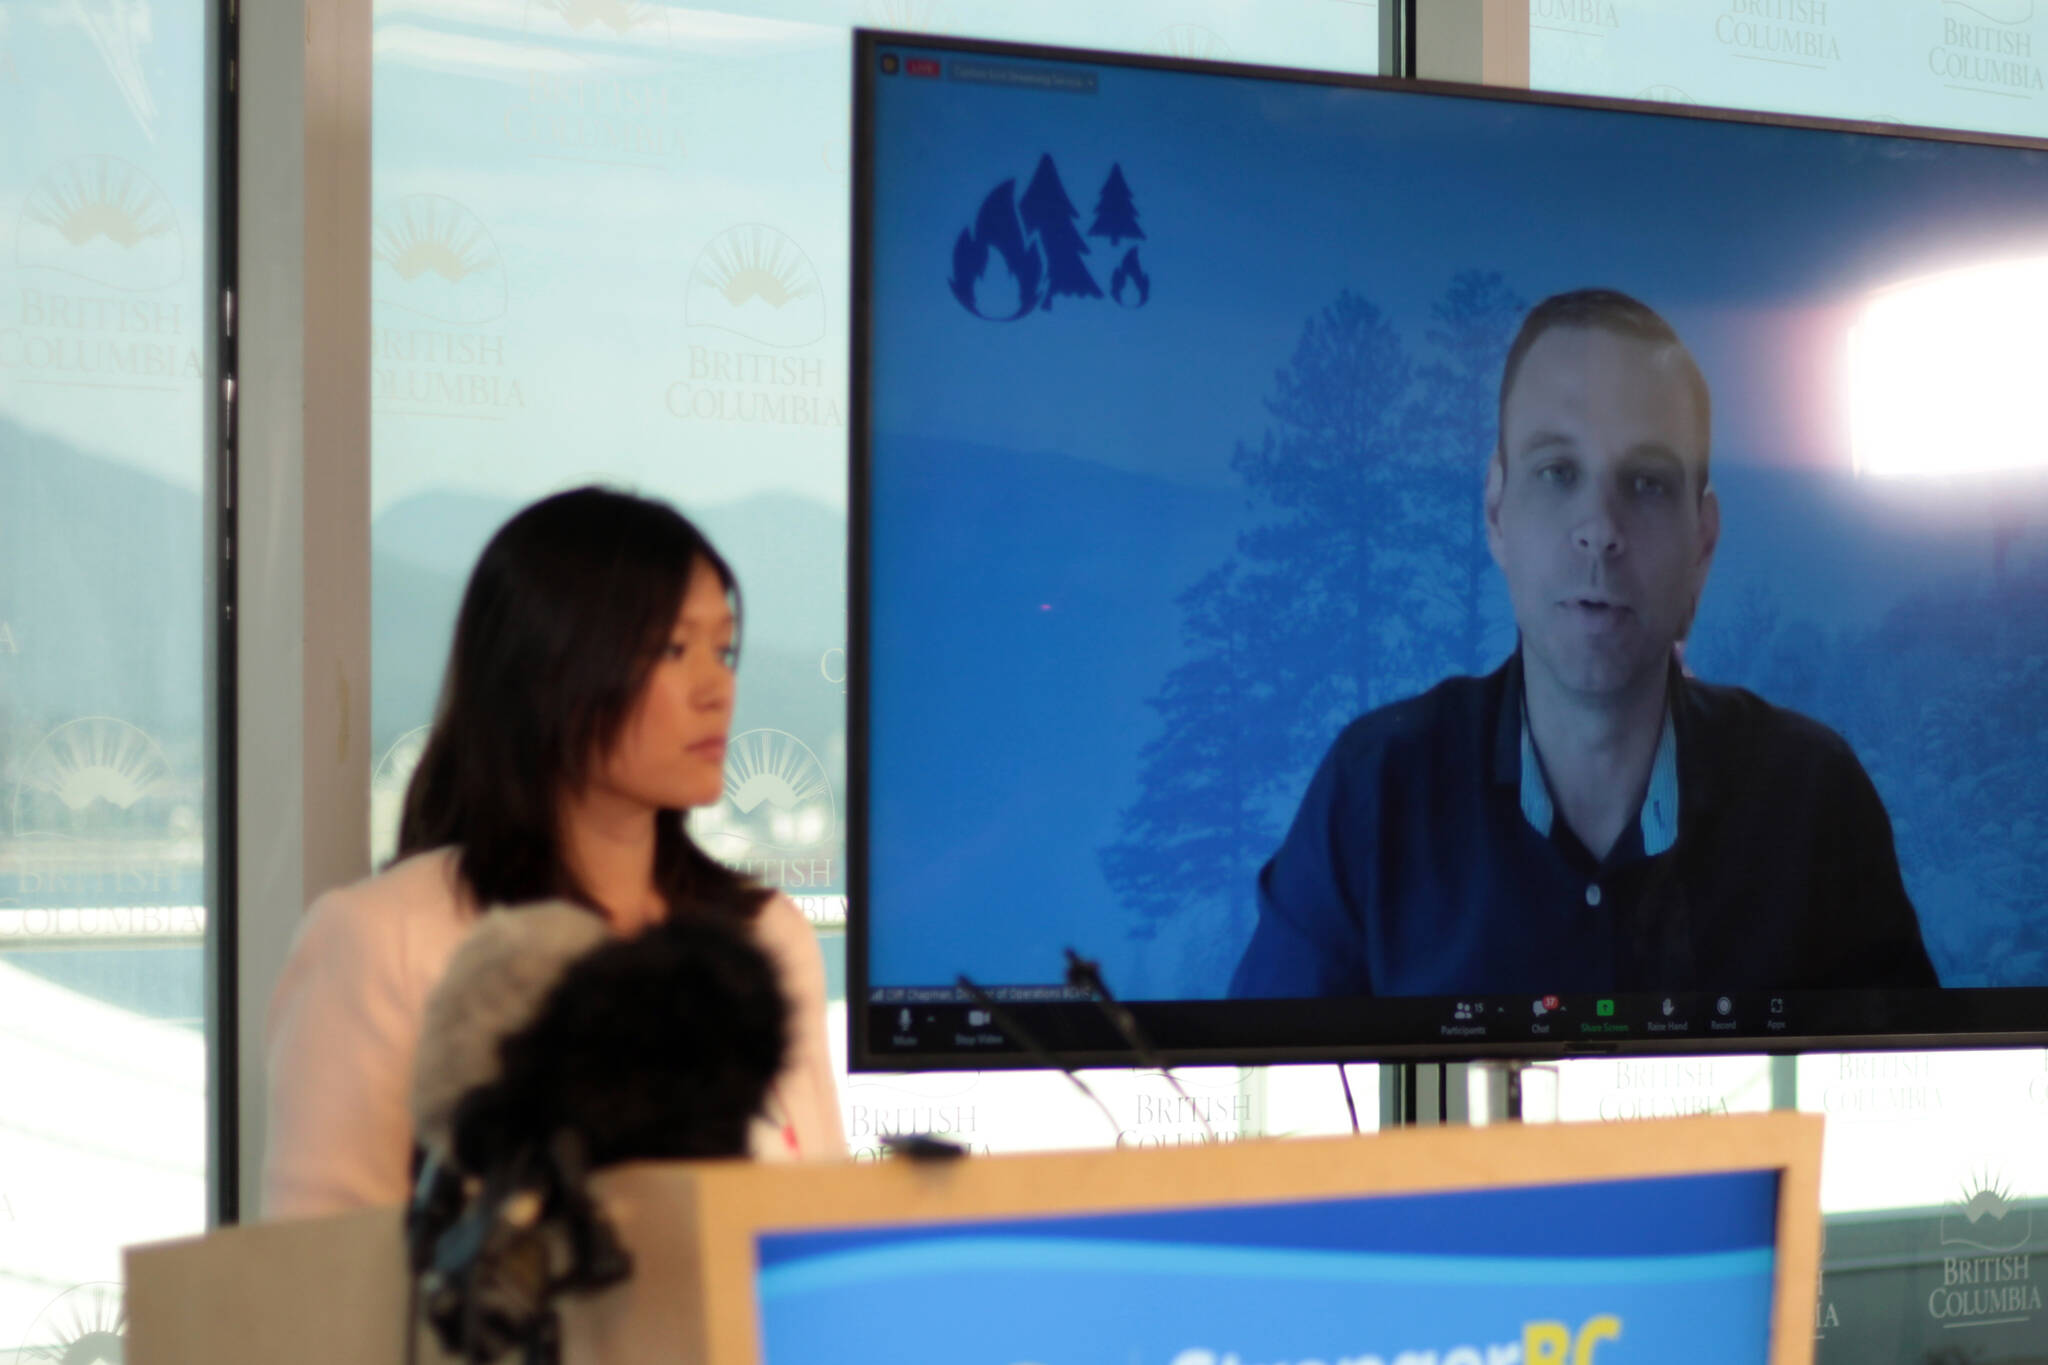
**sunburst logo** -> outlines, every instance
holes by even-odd
[[[1944,0],[1944,8],[1950,11],[1968,13],[2005,26],[2017,26],[2031,22],[2035,13],[2035,0]]]
[[[84,31],[100,58],[110,78],[145,134],[154,141],[158,113],[145,71],[142,50],[153,38],[150,0],[65,0],[54,8],[61,17]]]
[[[944,0],[864,0],[863,13],[873,26],[901,30],[925,30],[936,26]]]
[[[477,326],[502,318],[508,306],[505,272],[494,238],[482,220],[459,202],[442,196],[421,194],[400,198],[379,218],[373,231],[373,296],[376,302],[456,326]]]
[[[2008,1182],[1987,1167],[1971,1172],[1941,1220],[1940,1239],[1942,1245],[1962,1245],[1989,1252],[2011,1252],[2025,1245],[2032,1236],[2032,1209],[2019,1203]]]
[[[1171,25],[1159,32],[1156,42],[1159,53],[1166,56],[1191,60],[1226,61],[1231,55],[1231,49],[1220,34],[1209,28],[1193,24],[1182,23]]]
[[[55,728],[36,745],[22,766],[15,793],[13,820],[16,835],[61,835],[81,837],[118,833],[161,833],[169,823],[167,806],[174,791],[170,766],[158,742],[137,727],[117,719],[97,716],[77,719]]]
[[[701,253],[690,276],[685,299],[685,320],[689,325],[724,330],[768,346],[787,349],[822,341],[826,328],[823,284],[802,248],[779,230],[762,224],[742,224],[720,234]]]
[[[579,35],[645,38],[667,36],[667,15],[662,7],[637,0],[529,0],[526,10],[526,26],[529,30],[566,28]]]
[[[50,1302],[31,1325],[17,1360],[52,1365],[121,1365],[125,1357],[125,1312],[121,1285],[107,1282],[94,1282],[75,1287]]]
[[[405,795],[422,756],[431,730],[431,726],[420,726],[404,733],[388,747],[375,766],[370,782],[370,835],[372,864],[379,867],[396,853]]]
[[[755,729],[733,737],[728,744],[722,800],[715,806],[692,812],[691,831],[707,851],[728,862],[738,864],[822,852],[838,838],[839,824],[835,797],[827,771],[813,750],[794,736],[778,729]]]
[[[89,155],[68,160],[46,173],[31,190],[24,204],[17,239],[16,260],[21,266],[47,269],[127,292],[163,289],[176,284],[183,274],[183,243],[176,215],[166,194],[140,169],[113,156]]]

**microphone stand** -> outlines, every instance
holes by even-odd
[[[1143,1067],[1158,1070],[1197,1118],[1209,1142],[1218,1142],[1217,1135],[1202,1107],[1188,1093],[1172,1070],[1161,1061],[1127,1007],[1114,996],[1101,975],[1098,963],[1081,957],[1071,946],[1064,950],[1068,965],[1066,979],[1069,986],[1086,991],[1123,1038]]]
[[[963,973],[957,977],[957,983],[976,1005],[986,1011],[999,1029],[1036,1061],[1047,1067],[1058,1070],[1100,1110],[1114,1132],[1121,1136],[1122,1130],[1112,1112],[1099,1096],[1078,1074],[1073,1066],[1052,1053],[1001,1004]]]

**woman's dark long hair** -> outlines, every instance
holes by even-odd
[[[580,789],[617,740],[675,624],[691,573],[700,562],[713,569],[738,613],[739,591],[730,567],[692,523],[666,504],[599,487],[583,487],[543,499],[512,516],[485,547],[465,589],[434,725],[405,797],[396,857],[448,846],[458,849],[459,871],[480,905],[514,905],[558,897],[599,909],[564,861],[558,818],[561,799]],[[657,815],[655,880],[672,914],[705,912],[736,920],[750,919],[770,894],[707,856],[688,835],[679,810]]]

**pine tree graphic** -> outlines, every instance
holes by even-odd
[[[1081,258],[1090,250],[1075,224],[1079,213],[1067,195],[1051,156],[1043,155],[1027,189],[1017,205],[1026,230],[1037,238],[1046,261],[1048,276],[1042,307],[1049,311],[1054,297],[1062,294],[1085,298],[1102,298],[1102,292]]]
[[[1125,240],[1144,240],[1146,235],[1139,224],[1132,194],[1118,164],[1114,164],[1098,196],[1089,235],[1108,239],[1113,247]]]

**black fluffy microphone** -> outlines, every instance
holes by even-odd
[[[741,1155],[787,1050],[787,1010],[771,962],[734,927],[684,918],[627,939],[615,938],[595,915],[562,902],[489,913],[464,941],[429,1000],[414,1073],[413,1114],[428,1165],[409,1225],[414,1267],[423,1272],[427,1314],[449,1350],[477,1362],[523,1346],[527,1361],[552,1360],[559,1344],[552,1299],[560,1290],[613,1284],[630,1273],[630,1261],[582,1187],[587,1171],[629,1161]]]
[[[691,919],[663,923],[631,939],[614,938],[594,915],[563,903],[493,913],[466,939],[430,1000],[415,1071],[414,1113],[421,1144],[445,1151],[462,1170],[476,1175],[521,1146],[545,1141],[564,1127],[577,1132],[593,1169],[622,1161],[739,1155],[785,1056],[787,1010],[770,962],[733,928]]]

